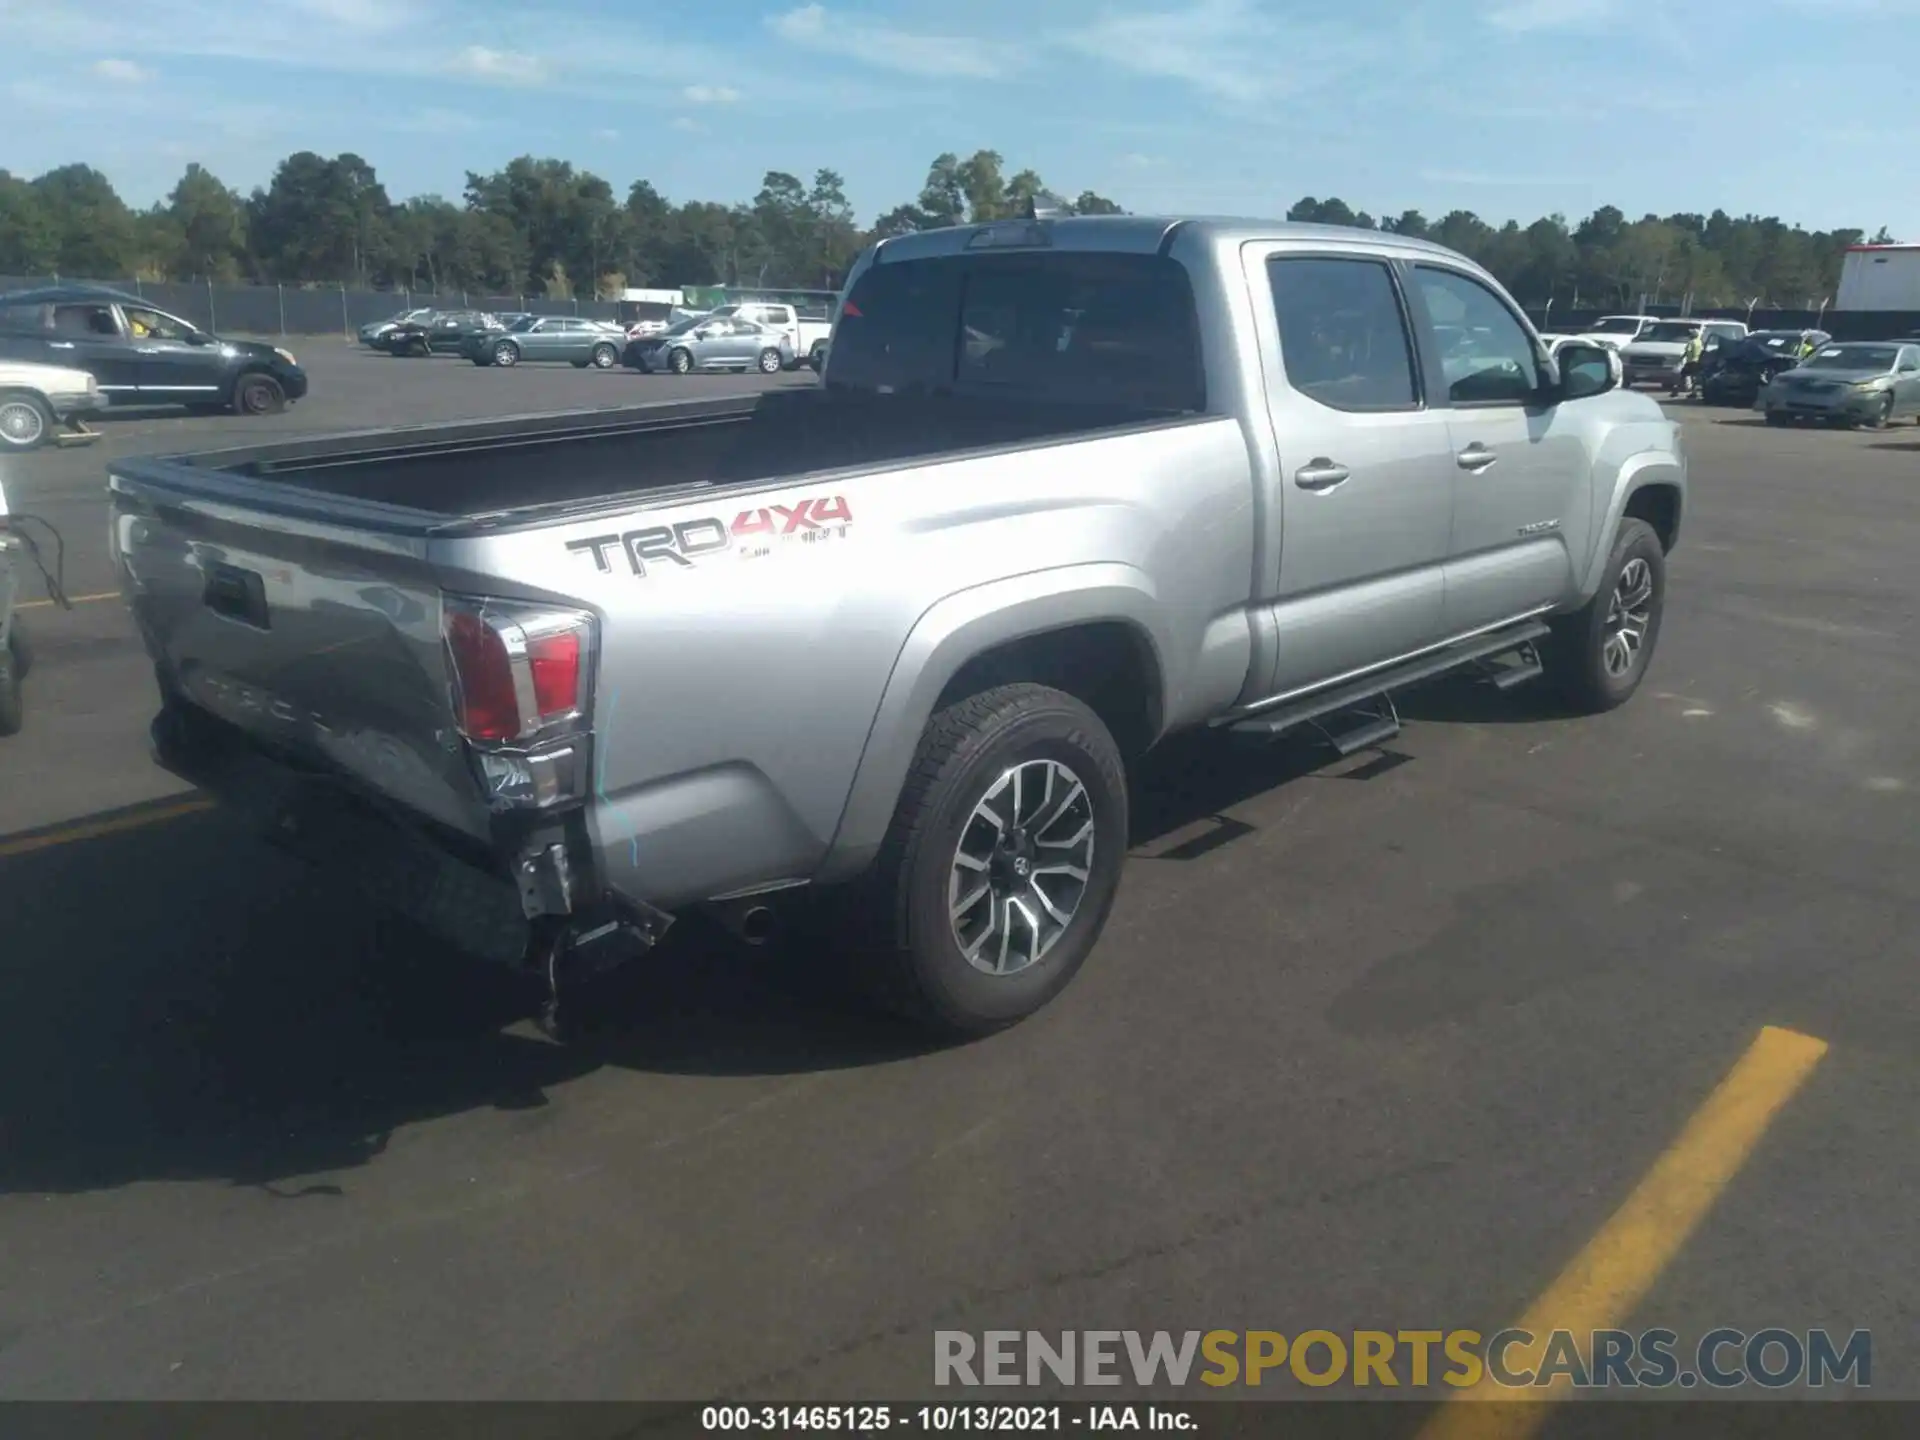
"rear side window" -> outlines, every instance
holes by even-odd
[[[53,315],[53,327],[56,332],[65,335],[118,338],[119,328],[111,309],[108,305],[93,303],[55,305]]]
[[[1414,357],[1402,306],[1388,265],[1376,260],[1308,257],[1275,257],[1268,266],[1286,374],[1291,387],[1319,404],[1345,411],[1411,410],[1418,402]]]
[[[1192,290],[1183,266],[1162,256],[1024,252],[877,263],[864,272],[849,294],[836,326],[829,382],[873,391],[958,390],[1040,400],[1114,404],[1175,413],[1204,410],[1205,389]]]
[[[46,329],[46,308],[38,304],[0,305],[0,329],[12,332],[37,332]]]

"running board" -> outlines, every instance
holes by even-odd
[[[1471,664],[1517,651],[1515,664],[1493,680],[1503,690],[1541,673],[1534,643],[1550,634],[1547,624],[1531,620],[1391,666],[1360,678],[1227,723],[1234,733],[1274,737],[1303,725],[1384,700],[1380,713],[1368,716],[1366,724],[1340,733],[1340,739],[1323,726],[1323,732],[1343,755],[1392,737],[1400,728],[1389,693]]]

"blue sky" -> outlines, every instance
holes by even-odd
[[[466,168],[491,169],[519,153],[563,156],[625,185],[644,176],[671,198],[746,199],[765,170],[839,169],[862,221],[914,195],[934,154],[992,147],[1067,193],[1093,187],[1130,209],[1276,215],[1302,195],[1337,196],[1375,213],[1467,207],[1494,221],[1618,204],[1630,214],[1723,208],[1827,227],[1850,224],[1920,240],[1920,114],[1912,68],[1920,49],[1920,0],[912,0],[188,0],[0,0],[8,59],[0,89],[0,167],[28,175],[73,159],[96,163],[135,204],[157,199],[191,159],[249,190],[290,150],[357,151],[373,162],[392,194],[459,193]]]

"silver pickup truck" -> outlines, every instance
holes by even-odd
[[[887,239],[865,253],[849,277],[821,382],[757,395],[365,433],[197,456],[112,462],[114,551],[164,702],[151,731],[159,763],[248,811],[282,844],[338,868],[467,950],[533,966],[551,983],[657,941],[675,912],[706,907],[753,941],[797,888],[846,921],[840,946],[881,998],[946,1032],[980,1033],[1030,1015],[1068,984],[1101,935],[1128,851],[1128,767],[1167,734],[1203,725],[1270,736],[1311,725],[1343,751],[1377,743],[1396,729],[1393,690],[1465,667],[1502,687],[1543,674],[1578,709],[1601,712],[1634,693],[1654,652],[1687,480],[1677,432],[1651,400],[1621,390],[1618,357],[1574,342],[1550,354],[1502,288],[1458,254],[1394,235],[1286,224],[1104,217],[1001,222]]]

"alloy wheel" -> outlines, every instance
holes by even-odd
[[[37,406],[27,400],[14,400],[0,403],[0,436],[8,445],[25,449],[39,444],[44,437],[45,427],[44,418]]]
[[[1651,566],[1644,558],[1636,556],[1623,565],[1609,604],[1602,657],[1607,674],[1617,679],[1628,675],[1638,662],[1651,623],[1654,586]]]
[[[965,959],[979,971],[998,976],[1016,974],[1041,961],[1071,926],[1087,891],[1093,865],[1096,826],[1090,793],[1069,766],[1048,758],[1019,763],[1003,771],[976,805],[963,826],[950,867],[948,906],[954,939]]]

